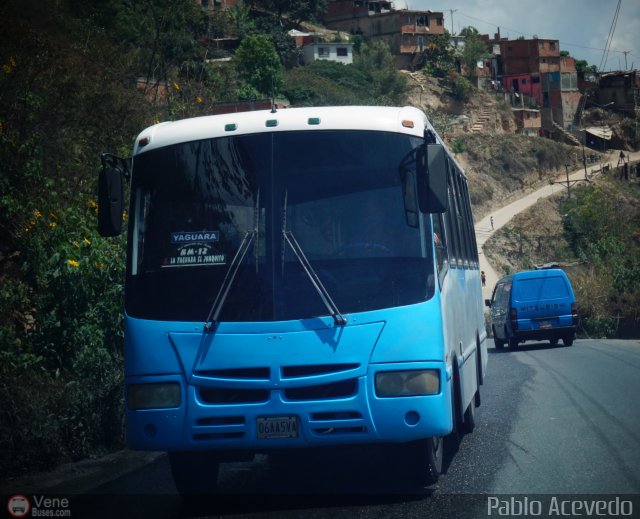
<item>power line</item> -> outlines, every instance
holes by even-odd
[[[614,15],[605,46],[602,58],[598,70],[602,70],[606,65],[608,58],[610,45],[611,45],[617,22],[620,10],[621,2],[623,0],[618,0],[617,6]]]
[[[499,26],[495,23],[480,19],[472,16],[460,11],[457,11],[459,15],[469,19],[483,23],[493,27],[505,29],[523,36],[531,38],[538,37],[538,35],[529,34],[512,28],[501,25]],[[575,47],[589,50],[600,51],[606,51],[607,49],[592,47],[574,43],[567,42],[562,40],[558,40],[562,46],[569,47]],[[627,53],[634,57],[638,57],[628,51],[622,51],[609,48],[608,51],[623,54]]]

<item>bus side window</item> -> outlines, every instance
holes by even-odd
[[[446,237],[444,231],[443,214],[433,214],[432,217],[433,233],[433,237],[435,249],[436,263],[437,271],[440,276],[445,269],[445,264],[447,261],[447,250]]]

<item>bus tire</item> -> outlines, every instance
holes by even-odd
[[[203,452],[169,452],[169,460],[174,484],[180,495],[209,494],[216,492],[219,467],[219,462],[217,458],[213,453]]]
[[[427,486],[435,484],[438,480],[443,468],[443,462],[444,442],[442,437],[433,437],[411,442],[411,453],[414,470],[412,479],[419,486]]]

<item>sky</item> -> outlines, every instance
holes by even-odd
[[[464,27],[473,26],[482,34],[494,35],[500,27],[500,36],[515,39],[523,35],[527,39],[535,37],[559,40],[560,50],[565,50],[576,59],[581,59],[603,71],[632,69],[640,69],[640,0],[620,0],[619,10],[612,37],[609,36],[617,9],[619,0],[424,0],[394,0],[395,9],[405,8],[443,12],[446,29],[451,32],[453,23],[453,31],[457,34]],[[604,52],[610,39],[609,52]]]

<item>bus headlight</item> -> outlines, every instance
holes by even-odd
[[[142,409],[167,408],[175,408],[180,406],[181,394],[180,384],[176,383],[151,383],[149,384],[133,384],[128,386],[128,407],[133,410]]]
[[[416,396],[433,395],[440,393],[440,374],[438,370],[413,370],[409,371],[400,371],[380,372],[376,373],[375,382],[376,396],[383,397]]]

